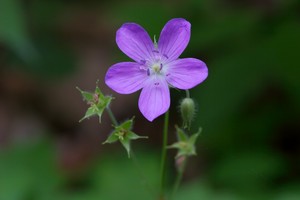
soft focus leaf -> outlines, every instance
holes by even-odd
[[[54,152],[50,142],[38,141],[34,143],[20,145],[20,144],[12,146],[8,149],[2,150],[0,153],[0,190],[0,199],[10,200],[19,199],[25,199],[30,197],[40,199],[45,198],[42,196],[47,193],[51,194],[60,187],[59,186],[63,179],[57,172],[54,162]]]
[[[24,61],[31,62],[36,58],[36,53],[31,43],[27,30],[27,26],[28,22],[26,20],[26,16],[22,8],[21,1],[17,0],[1,0],[0,3],[0,42],[2,42],[18,54]]]
[[[212,176],[215,177],[215,180],[227,187],[232,187],[238,189],[242,191],[249,191],[263,190],[268,184],[272,182],[273,178],[279,174],[283,173],[284,166],[281,161],[279,157],[268,152],[250,151],[252,152],[240,152],[222,159],[219,164],[218,163],[212,172]]]

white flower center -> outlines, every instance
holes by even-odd
[[[141,70],[145,70],[148,76],[168,76],[167,69],[168,68],[165,64],[168,58],[165,54],[161,55],[158,50],[153,50],[153,51],[155,54],[156,55],[152,58],[148,60],[141,60],[140,62],[141,66],[140,67]]]
[[[152,75],[159,76],[164,76],[165,74],[165,66],[160,62],[155,62],[152,64],[150,64],[147,70],[147,75],[150,76],[154,76]]]
[[[160,64],[156,64],[152,65],[151,69],[153,70],[151,71],[157,74],[159,74],[160,73],[162,68],[162,64],[158,65]]]

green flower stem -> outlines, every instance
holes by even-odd
[[[134,165],[139,172],[141,178],[143,183],[144,183],[146,189],[149,193],[150,195],[153,194],[153,189],[152,191],[150,184],[149,186],[149,181],[147,179],[145,175],[141,169],[140,165],[133,150],[131,148],[131,154],[133,162]],[[112,122],[113,122],[114,126],[118,126],[119,124],[116,119],[111,109],[107,105],[106,109]]]
[[[131,148],[131,154],[134,166],[135,166],[139,173],[143,183],[144,183],[145,187],[145,188],[149,193],[151,196],[153,193],[153,191],[150,185],[149,186],[149,181],[147,179],[145,175],[141,169],[140,165],[133,150]],[[113,122],[114,126],[118,126],[119,124],[116,119],[111,109],[107,105],[106,109],[112,122]]]
[[[109,106],[107,106],[106,109],[112,122],[114,125],[114,126],[118,126],[118,123],[114,115]]]
[[[189,98],[190,98],[190,94],[189,90],[185,90],[186,92],[186,97]]]
[[[187,161],[187,159],[186,157],[182,164],[182,166],[180,166],[177,172],[176,180],[175,181],[173,187],[172,196],[173,198],[176,193],[180,185],[185,169]]]
[[[161,165],[160,178],[161,183],[160,188],[160,198],[163,199],[164,199],[164,195],[165,189],[164,185],[165,175],[166,170],[165,167],[166,158],[167,144],[168,134],[169,116],[169,112],[168,110],[165,114],[164,122],[163,137],[163,142],[161,158]]]

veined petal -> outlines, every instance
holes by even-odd
[[[142,88],[144,85],[145,80],[148,78],[147,73],[146,71],[140,68],[140,64],[133,62],[122,62],[114,65],[109,68],[106,74],[105,79],[105,83],[112,89],[117,92],[121,94],[129,94],[134,92]]]
[[[133,23],[125,23],[119,29],[116,34],[116,41],[118,46],[126,55],[134,60],[139,63],[148,59],[152,57],[153,55],[154,45],[151,39],[146,31],[140,25]]]
[[[149,121],[153,121],[156,118],[164,113],[169,109],[170,105],[170,93],[167,82],[161,77],[151,77],[146,83],[141,93],[139,100],[139,108],[141,112]]]
[[[180,18],[176,18],[167,22],[167,24],[166,24],[161,32],[158,43],[158,47],[161,54],[168,58],[171,61],[177,59],[181,54],[184,50],[188,44],[190,37],[191,24],[187,21],[184,19]]]
[[[185,58],[183,59],[179,59],[169,63],[166,75],[166,79],[170,85],[180,89],[190,89],[204,81],[207,78],[208,74],[208,70],[206,64],[200,60],[193,58]]]

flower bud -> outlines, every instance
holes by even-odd
[[[180,109],[181,115],[183,122],[183,127],[189,129],[191,125],[191,123],[194,117],[195,113],[195,104],[193,99],[187,97],[183,99],[180,105]]]

